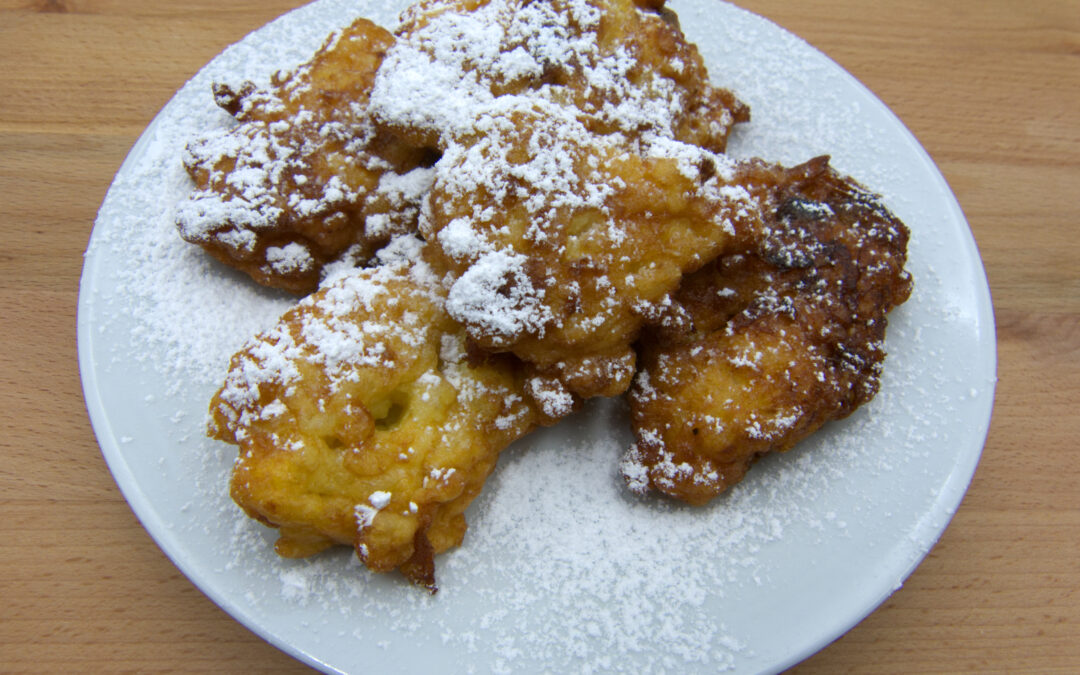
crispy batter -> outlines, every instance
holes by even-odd
[[[908,298],[912,279],[904,270],[908,231],[872,194],[829,168],[827,158],[819,158],[789,171],[757,163],[756,191],[769,218],[763,235],[742,251],[729,254],[687,279],[657,327],[640,344],[641,369],[630,396],[636,442],[623,461],[623,473],[633,491],[646,492],[651,488],[692,504],[703,504],[742,479],[754,459],[767,452],[787,450],[830,420],[843,418],[874,396],[879,386],[887,312]]]
[[[395,33],[398,38],[377,78],[372,100],[376,116],[385,126],[414,145],[446,147],[458,133],[470,134],[478,112],[502,95],[522,95],[577,107],[586,126],[595,133],[619,133],[631,138],[661,135],[722,152],[734,123],[749,121],[749,109],[729,91],[711,85],[702,59],[695,46],[687,42],[671,12],[662,9],[663,1],[603,0],[423,0],[407,9]]]
[[[383,265],[344,273],[284,315],[278,325],[258,336],[233,358],[225,383],[211,403],[211,435],[240,446],[231,484],[232,497],[252,517],[281,530],[275,550],[285,557],[305,557],[335,544],[353,545],[364,564],[376,571],[400,570],[407,578],[435,590],[433,555],[460,544],[466,529],[464,510],[479,492],[500,451],[539,422],[550,422],[523,395],[527,382],[521,365],[510,357],[467,358],[464,333],[443,311],[443,292],[435,274],[421,258],[419,241],[407,236],[382,253]]]
[[[176,224],[182,237],[201,246],[220,261],[246,272],[259,283],[297,293],[315,290],[323,265],[347,251],[362,262],[396,233],[414,231],[419,201],[429,184],[431,153],[404,145],[384,133],[378,133],[369,116],[368,97],[378,67],[394,40],[392,34],[362,18],[328,40],[312,59],[291,74],[276,74],[269,89],[257,89],[249,82],[238,90],[215,84],[215,101],[238,120],[238,125],[206,135],[187,146],[184,163],[197,188],[179,210]]]
[[[699,268],[723,250],[741,228],[757,229],[760,219],[747,191],[738,185],[738,167],[725,157],[677,141],[657,139],[640,153],[626,146],[617,136],[590,133],[572,109],[550,103],[506,97],[477,123],[478,132],[450,146],[437,166],[437,176],[419,227],[451,270],[448,309],[480,347],[495,352],[510,351],[538,369],[545,377],[577,396],[615,395],[625,390],[633,375],[634,355],[631,346],[646,318],[658,313],[668,293],[676,289],[684,273]]]

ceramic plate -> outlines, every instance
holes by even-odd
[[[389,26],[405,2],[322,0],[286,15],[222,53],[181,90],[147,129],[118,173],[96,221],[83,272],[78,316],[79,356],[87,405],[102,451],[123,493],[150,534],[183,572],[221,607],[265,639],[313,666],[332,672],[770,672],[794,664],[841,635],[898,588],[939,537],[966,491],[986,437],[995,383],[995,341],[987,283],[971,234],[951,191],[918,142],[878,99],[820,52],[760,17],[714,0],[671,0],[688,37],[700,46],[715,81],[735,90],[752,108],[754,120],[734,134],[730,151],[792,164],[820,154],[882,195],[912,232],[909,267],[915,278],[914,296],[890,316],[883,390],[872,403],[784,455],[766,458],[730,493],[701,510],[628,496],[617,473],[617,462],[630,439],[622,402],[598,401],[576,416],[509,449],[471,512],[465,545],[437,559],[440,592],[433,597],[396,577],[369,574],[348,550],[295,562],[272,554],[273,532],[245,518],[226,496],[226,482],[236,449],[204,438],[206,408],[233,352],[250,336],[271,324],[293,300],[255,287],[179,240],[172,225],[176,205],[191,188],[180,161],[182,147],[198,130],[229,122],[212,102],[211,82],[266,81],[272,71],[306,60],[331,30],[363,15]]]

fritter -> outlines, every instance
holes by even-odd
[[[534,407],[524,392],[529,383],[526,372],[513,357],[469,355],[464,333],[443,310],[444,292],[414,237],[399,238],[380,254],[380,265],[343,272],[287,312],[277,325],[251,340],[232,360],[225,382],[211,403],[211,436],[240,446],[231,481],[231,495],[248,515],[281,531],[275,548],[282,557],[305,557],[336,544],[352,545],[367,567],[379,572],[397,569],[413,581],[435,591],[434,555],[460,544],[466,530],[464,512],[495,465],[500,451],[539,423],[555,421]]]
[[[578,397],[618,395],[628,387],[635,367],[631,345],[645,321],[657,313],[686,272],[696,270],[724,250],[741,229],[757,229],[761,220],[754,201],[739,183],[739,168],[724,156],[672,140],[656,139],[641,152],[627,147],[617,136],[592,134],[571,107],[509,95],[498,99],[476,123],[477,132],[449,146],[438,164],[435,182],[420,220],[420,229],[450,270],[447,309],[481,348],[493,352],[511,352],[533,366],[547,381]]]
[[[888,311],[908,299],[912,277],[904,270],[909,230],[883,206],[879,198],[830,168],[824,156],[789,170],[757,163],[755,192],[768,216],[767,227],[745,250],[728,253],[686,280],[659,322],[639,343],[640,369],[629,396],[636,442],[623,460],[623,474],[632,490],[643,493],[653,489],[692,504],[703,504],[742,479],[755,458],[771,451],[785,451],[829,421],[843,418],[874,397],[879,387]]]
[[[176,221],[181,237],[202,247],[220,261],[243,271],[259,283],[301,294],[316,289],[324,265],[345,253],[362,262],[397,233],[414,231],[419,202],[430,182],[431,152],[407,146],[377,129],[370,118],[368,100],[375,73],[395,39],[389,32],[362,18],[330,38],[311,60],[290,73],[276,73],[268,89],[257,89],[251,82],[238,89],[215,84],[215,101],[236,118],[238,124],[208,134],[188,144],[183,161],[197,189],[179,208]]]
[[[414,145],[446,147],[457,135],[473,133],[478,113],[498,97],[515,94],[576,107],[589,130],[597,134],[618,133],[633,139],[660,135],[721,152],[734,125],[749,120],[749,109],[730,92],[712,85],[697,47],[687,42],[673,16],[660,1],[604,0],[423,0],[407,9],[394,33],[399,41],[391,48],[377,77],[371,99],[377,120]]]

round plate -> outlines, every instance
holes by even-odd
[[[284,16],[222,53],[181,90],[147,129],[118,173],[98,216],[85,262],[78,314],[79,357],[87,405],[102,451],[124,495],[157,543],[198,587],[246,626],[297,658],[326,671],[585,672],[769,672],[794,664],[841,635],[897,589],[939,537],[966,491],[986,437],[995,383],[995,337],[985,276],[970,231],[945,181],[914,138],[880,101],[834,63],[797,38],[759,17],[715,0],[671,0],[689,38],[700,45],[714,80],[733,89],[752,107],[754,121],[736,132],[729,150],[791,164],[822,154],[882,196],[912,231],[909,268],[916,279],[913,297],[890,316],[883,390],[873,402],[784,455],[764,458],[745,481],[704,509],[630,497],[615,468],[630,439],[623,402],[598,400],[577,416],[511,447],[469,513],[470,530],[462,547],[437,559],[440,592],[432,597],[394,575],[373,575],[344,550],[301,561],[281,560],[272,553],[273,531],[245,518],[227,497],[225,485],[236,449],[205,438],[206,407],[232,355],[250,335],[270,325],[293,300],[256,287],[178,239],[172,224],[175,206],[191,188],[180,161],[185,142],[200,130],[229,121],[212,103],[211,82],[267,81],[271,72],[306,60],[330,31],[362,15],[388,26],[406,2],[322,0]]]

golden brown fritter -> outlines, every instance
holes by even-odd
[[[254,338],[232,360],[226,381],[211,403],[211,436],[240,445],[231,483],[232,496],[248,515],[281,531],[275,550],[285,557],[305,557],[335,544],[352,545],[367,567],[380,572],[398,569],[413,581],[435,590],[433,555],[460,544],[466,529],[464,510],[477,495],[502,449],[540,422],[554,421],[534,408],[524,391],[528,383],[521,365],[511,357],[469,357],[464,333],[443,311],[444,292],[413,237],[405,237],[382,252],[382,265],[345,272],[287,312],[276,326]]]
[[[874,396],[878,389],[888,311],[908,298],[912,280],[904,270],[908,231],[870,192],[832,170],[823,157],[790,170],[757,165],[755,190],[769,219],[760,236],[742,251],[729,253],[687,279],[657,327],[640,344],[640,372],[629,395],[636,441],[623,461],[623,473],[633,491],[646,492],[651,488],[692,504],[703,504],[742,479],[752,462],[765,452],[787,450],[830,420],[843,418]],[[771,183],[771,194],[759,191]]]
[[[238,90],[215,84],[216,102],[238,120],[237,126],[205,135],[187,146],[184,163],[197,188],[179,208],[176,221],[182,238],[200,245],[220,261],[246,272],[259,283],[301,294],[315,290],[324,264],[346,253],[363,261],[393,235],[414,230],[419,201],[428,187],[430,153],[403,145],[375,128],[369,116],[368,99],[377,68],[394,41],[392,34],[362,18],[328,40],[312,59],[292,73],[275,75],[269,89],[257,89],[250,82]]]
[[[592,5],[601,11],[596,31],[600,57],[584,61],[561,76],[564,86],[573,93],[574,104],[589,116],[589,126],[592,131],[636,135],[657,133],[716,152],[725,152],[728,138],[735,124],[750,121],[750,109],[729,90],[712,85],[706,67],[695,45],[688,42],[680,29],[676,14],[663,6],[663,0],[598,0]],[[654,107],[666,108],[665,112],[651,112]],[[655,124],[654,119],[671,122]]]
[[[536,368],[549,382],[579,397],[620,394],[629,384],[635,364],[631,345],[647,318],[658,314],[669,293],[677,288],[684,273],[701,267],[734,240],[739,229],[756,228],[761,219],[747,191],[738,185],[738,167],[726,158],[678,141],[656,139],[641,152],[627,147],[617,136],[592,134],[571,109],[544,101],[504,98],[477,122],[478,132],[451,145],[438,164],[436,179],[420,222],[421,232],[436,248],[449,271],[448,310],[481,348],[494,352],[510,351]]]
[[[749,120],[749,109],[729,91],[711,85],[698,49],[686,41],[671,13],[662,9],[663,3],[622,0],[424,0],[407,9],[395,33],[398,38],[376,80],[372,101],[377,120],[414,145],[446,147],[458,134],[471,134],[478,114],[500,96],[515,95],[541,99],[575,107],[586,125],[593,133],[618,133],[633,139],[658,135],[695,144],[717,152],[723,151],[733,124]]]

